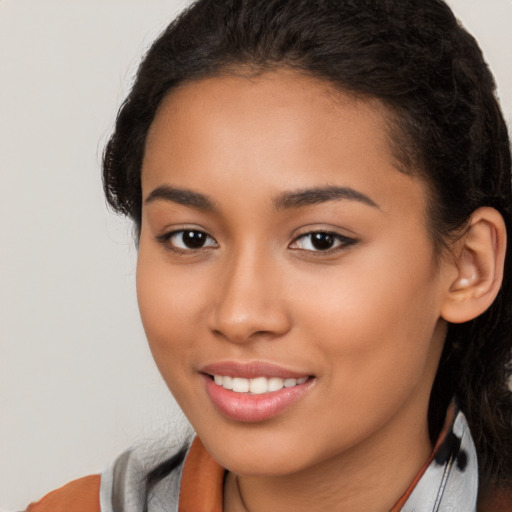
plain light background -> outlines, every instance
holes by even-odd
[[[180,414],[153,365],[138,316],[134,284],[136,255],[129,223],[108,212],[103,198],[100,176],[101,152],[111,130],[118,107],[127,92],[141,54],[158,33],[187,4],[187,0],[0,0],[0,471],[0,506],[13,511],[25,508],[28,502],[76,477],[101,471],[116,455],[131,444],[177,431]],[[512,0],[450,0],[456,14],[477,37],[496,76],[503,107],[510,126],[512,118]]]

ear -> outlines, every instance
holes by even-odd
[[[467,230],[459,241],[455,244],[453,252],[454,264],[456,271],[451,274],[448,291],[444,302],[442,306],[441,315],[446,321],[454,323],[462,323],[473,319],[480,315],[491,305],[499,291],[502,281],[506,247],[506,229],[504,221],[500,213],[495,209],[488,207],[481,207],[473,213]]]

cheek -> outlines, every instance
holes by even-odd
[[[404,399],[419,383],[428,382],[435,372],[440,344],[434,334],[438,321],[438,288],[435,269],[426,256],[420,261],[402,256],[396,251],[381,251],[373,253],[369,251],[368,258],[347,261],[346,272],[334,273],[322,280],[325,286],[313,288],[314,283],[304,281],[300,286],[311,291],[304,298],[298,315],[307,331],[306,336],[322,355],[325,367],[329,368],[325,378],[333,382],[328,388],[339,394],[340,399],[346,400],[346,409],[356,411],[369,404],[376,407],[386,407],[386,400],[394,400],[400,396]]]
[[[187,278],[187,271],[172,272],[170,267],[162,256],[147,249],[141,240],[137,265],[137,298],[142,321],[152,354],[161,373],[168,385],[172,386],[172,380],[179,379],[189,365],[187,363],[196,351],[200,337],[195,331],[199,324],[197,320],[201,315],[202,304],[204,300],[204,295],[195,283]]]

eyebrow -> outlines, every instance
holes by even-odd
[[[276,210],[300,208],[306,206],[314,205],[337,200],[351,200],[359,202],[375,208],[380,208],[373,200],[364,194],[349,187],[331,186],[317,187],[285,192],[276,197],[273,202]],[[213,211],[216,209],[214,201],[206,195],[192,190],[173,187],[166,185],[161,185],[153,190],[148,196],[145,201],[146,205],[157,200],[163,200],[206,211]]]
[[[177,188],[166,185],[162,185],[154,189],[148,196],[145,201],[146,205],[157,200],[162,200],[176,203],[205,211],[211,211],[215,209],[214,202],[206,195],[186,189]]]
[[[298,190],[284,193],[280,195],[274,200],[275,209],[290,209],[319,204],[326,202],[338,200],[352,200],[380,209],[378,205],[368,196],[349,187],[331,186],[317,187]]]

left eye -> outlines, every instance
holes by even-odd
[[[157,238],[172,249],[180,251],[198,250],[207,247],[216,247],[217,245],[215,240],[205,232],[198,230],[184,229],[186,230],[179,230],[166,234],[163,236]]]
[[[290,246],[290,248],[308,251],[323,252],[327,252],[334,249],[345,247],[354,243],[355,243],[355,240],[336,233],[328,232],[312,232],[300,236],[294,240]]]

